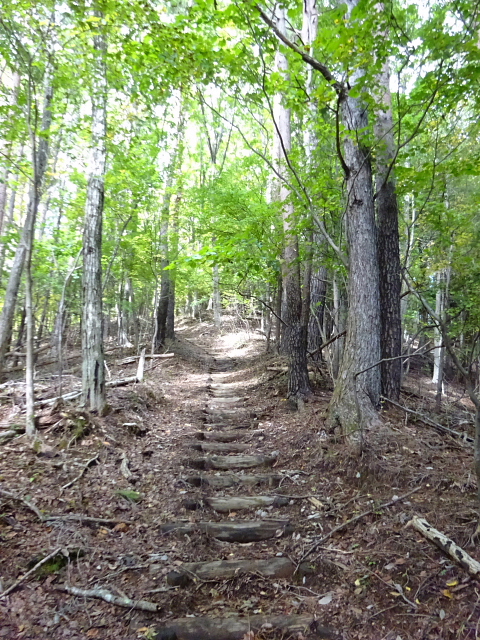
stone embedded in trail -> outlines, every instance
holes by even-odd
[[[278,457],[278,452],[273,452],[272,454],[260,455],[215,456],[187,460],[187,464],[192,467],[199,469],[216,469],[220,470],[239,469],[246,469],[264,465],[270,465],[274,464]]]
[[[190,445],[193,449],[206,452],[240,453],[243,452],[249,448],[249,445],[245,444],[232,443],[206,442],[202,442],[196,443]]]
[[[264,484],[270,487],[278,487],[282,479],[282,476],[274,474],[248,475],[237,474],[226,474],[228,475],[214,476],[200,475],[194,476],[190,476],[185,479],[191,485],[199,487],[204,486],[209,486],[216,489],[227,488],[240,485],[253,486]]]
[[[281,537],[293,533],[294,529],[288,520],[264,520],[260,521],[222,522],[217,523],[211,522],[199,522],[195,523],[187,522],[166,523],[160,526],[161,533],[169,533],[192,534],[196,532],[203,532],[218,540],[229,542],[245,543],[254,542]]]
[[[321,626],[319,622],[311,615],[280,615],[270,616],[258,615],[241,618],[237,617],[227,618],[215,618],[201,617],[167,620],[158,630],[154,640],[240,640],[251,637],[251,633],[261,632],[271,634],[276,631],[282,633],[282,637],[295,637],[314,638],[318,640],[335,640],[341,638],[341,634],[330,628]]]
[[[201,580],[216,580],[229,579],[247,573],[254,573],[259,574],[265,577],[285,578],[289,578],[294,574],[295,566],[289,558],[278,557],[261,560],[225,560],[209,562],[205,562],[185,563],[167,575],[167,583],[172,586],[178,586],[183,587],[187,585],[197,578]]]

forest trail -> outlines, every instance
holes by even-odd
[[[419,423],[407,423],[402,412],[383,414],[389,428],[378,434],[375,450],[359,459],[341,441],[329,439],[323,430],[323,419],[331,389],[325,375],[315,375],[315,394],[303,413],[293,412],[285,399],[286,381],[277,357],[264,355],[264,341],[244,331],[218,334],[208,322],[184,325],[171,349],[176,355],[147,370],[145,383],[109,390],[109,416],[89,422],[81,413],[58,407],[46,409],[41,417],[43,448],[35,453],[20,436],[1,447],[0,579],[6,590],[42,558],[56,551],[55,566],[46,565],[0,601],[0,638],[53,639],[261,640],[283,638],[405,639],[410,638],[474,638],[480,607],[473,596],[476,582],[406,525],[414,515],[424,516],[466,548],[474,514],[474,484],[469,447]],[[132,375],[136,363],[118,355],[110,357],[109,367],[114,376]]]

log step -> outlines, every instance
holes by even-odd
[[[217,398],[226,398],[237,397],[239,400],[244,398],[238,395],[239,391],[233,388],[210,388],[206,390],[214,397]]]
[[[187,460],[186,463],[193,468],[205,470],[210,469],[226,470],[233,469],[246,469],[264,465],[270,465],[274,464],[278,457],[278,452],[267,455],[212,456]]]
[[[215,511],[222,513],[265,507],[270,507],[279,508],[287,505],[290,499],[279,496],[232,496],[230,497],[206,497],[201,501],[188,499],[183,503],[186,509],[193,510],[201,508],[202,504],[211,508]]]
[[[248,429],[252,426],[250,421],[244,421],[236,423],[237,424],[226,421],[218,422],[209,422],[207,416],[206,424],[208,428],[222,430],[237,430]]]
[[[230,579],[237,576],[252,572],[267,577],[283,578],[285,579],[289,578],[294,574],[295,566],[288,558],[278,557],[262,560],[225,560],[209,562],[204,562],[186,563],[166,575],[168,585],[184,587],[196,579],[205,580],[217,580]]]
[[[203,532],[218,540],[229,542],[245,543],[254,542],[290,535],[294,529],[288,520],[264,520],[260,521],[222,522],[217,523],[211,522],[199,522],[195,523],[187,522],[166,523],[160,526],[160,531],[165,534],[169,533],[192,534],[196,532]]]
[[[200,475],[190,476],[184,479],[191,485],[199,487],[204,486],[209,486],[215,489],[227,488],[242,485],[248,486],[267,485],[270,487],[278,487],[282,479],[282,476],[274,474],[248,475],[238,474],[227,474],[229,475],[213,476]]]
[[[243,452],[249,448],[249,445],[245,444],[232,443],[210,442],[201,442],[189,445],[194,449],[199,451],[210,452],[237,453]]]
[[[248,436],[257,436],[264,435],[265,430],[261,429],[254,430],[247,434],[244,431],[243,433],[239,430],[229,429],[231,430],[219,431],[200,431],[195,434],[195,437],[200,440],[214,441],[219,442],[232,442],[239,439],[243,438],[247,435]]]
[[[272,616],[256,615],[243,618],[238,617],[226,618],[214,618],[202,617],[173,619],[164,622],[162,626],[156,629],[155,640],[241,640],[250,636],[250,632],[258,632],[267,631],[270,637],[272,631],[285,637],[302,637],[320,640],[335,640],[342,636],[332,628],[324,627],[311,615],[278,615]]]
[[[214,397],[209,401],[209,405],[219,405],[219,406],[235,404],[243,401],[244,399],[236,396],[225,396],[217,397],[214,393]]]

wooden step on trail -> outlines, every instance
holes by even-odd
[[[250,437],[262,436],[265,434],[265,430],[261,429],[257,429],[249,432],[250,433],[243,432],[239,430],[211,431],[200,431],[195,434],[195,437],[200,440],[203,440],[219,442],[232,442],[238,440],[247,436]]]
[[[208,416],[205,423],[207,427],[211,429],[226,430],[236,430],[251,429],[252,424],[249,420],[245,420],[241,422],[236,423],[226,422],[225,421],[219,422],[214,422],[216,421],[208,422]]]
[[[211,431],[206,431],[208,432],[200,431],[195,434],[196,438],[203,441],[228,442],[232,442],[240,439],[245,437],[245,433],[237,430],[232,431],[219,432]]]
[[[241,640],[250,636],[250,632],[264,632],[270,635],[274,632],[281,633],[283,637],[302,637],[306,639],[329,640],[339,640],[342,636],[332,628],[324,627],[311,615],[276,615],[272,616],[258,615],[245,617],[217,618],[199,617],[167,620],[163,623],[162,627],[156,629],[155,640]]]
[[[216,405],[221,406],[234,404],[238,403],[243,402],[243,398],[236,396],[227,396],[217,397],[215,396],[208,401],[208,405]]]
[[[221,388],[210,388],[208,390],[211,395],[216,398],[238,398],[239,401],[245,399],[239,395],[239,391],[233,388],[232,389],[228,388],[225,389]]]
[[[195,458],[185,461],[190,467],[203,470],[210,469],[224,470],[241,469],[246,469],[266,465],[273,465],[276,461],[278,457],[278,452],[264,455],[248,455],[226,456],[212,456],[200,458]]]
[[[218,540],[228,542],[245,543],[254,542],[276,538],[293,533],[294,529],[288,520],[264,520],[260,521],[220,522],[199,522],[195,523],[187,522],[182,522],[166,523],[160,526],[161,533],[193,534],[197,532],[203,532]]]
[[[238,486],[249,486],[266,485],[270,487],[278,487],[283,478],[281,475],[273,474],[248,475],[238,474],[227,474],[218,476],[196,475],[186,477],[185,481],[194,486],[198,487],[207,486],[218,489],[228,488]]]
[[[230,579],[248,573],[255,573],[264,577],[281,578],[286,579],[291,578],[295,570],[295,566],[293,562],[287,558],[279,557],[259,560],[252,559],[244,560],[225,560],[209,562],[202,562],[186,563],[166,575],[168,585],[173,586],[185,587],[196,579],[206,581]]]
[[[189,446],[197,451],[212,452],[235,453],[241,453],[247,450],[250,445],[244,444],[235,443],[207,442],[201,442],[197,443],[193,443]]]
[[[242,496],[220,497],[204,497],[201,501],[188,499],[184,501],[184,507],[190,510],[195,510],[204,505],[211,508],[215,511],[222,513],[228,513],[234,511],[247,510],[247,509],[272,507],[277,508],[285,506],[289,503],[289,499],[281,496],[261,496]]]
[[[230,409],[221,408],[209,405],[204,410],[207,415],[212,415],[223,419],[228,418],[226,419],[231,419],[232,417],[236,417],[240,415],[245,415],[248,410],[244,408],[238,407],[240,408]]]

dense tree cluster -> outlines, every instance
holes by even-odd
[[[183,312],[199,318],[210,307],[219,327],[224,313],[246,313],[258,317],[269,344],[289,358],[289,397],[300,406],[311,392],[307,368],[308,357],[325,360],[335,384],[329,415],[330,426],[351,434],[376,425],[382,397],[398,401],[402,375],[414,354],[431,354],[440,404],[444,374],[462,376],[477,407],[480,368],[478,158],[479,17],[477,4],[464,1],[348,0],[343,4],[326,0],[261,4],[199,1],[116,1],[68,2],[15,0],[5,7],[0,18],[0,123],[0,281],[3,309],[0,318],[0,371],[3,377],[25,363],[29,393],[27,412],[33,432],[33,374],[37,350],[50,348],[61,370],[67,347],[82,342],[84,402],[88,408],[101,411],[104,403],[104,346],[110,342],[158,349],[174,336],[175,316]]]

